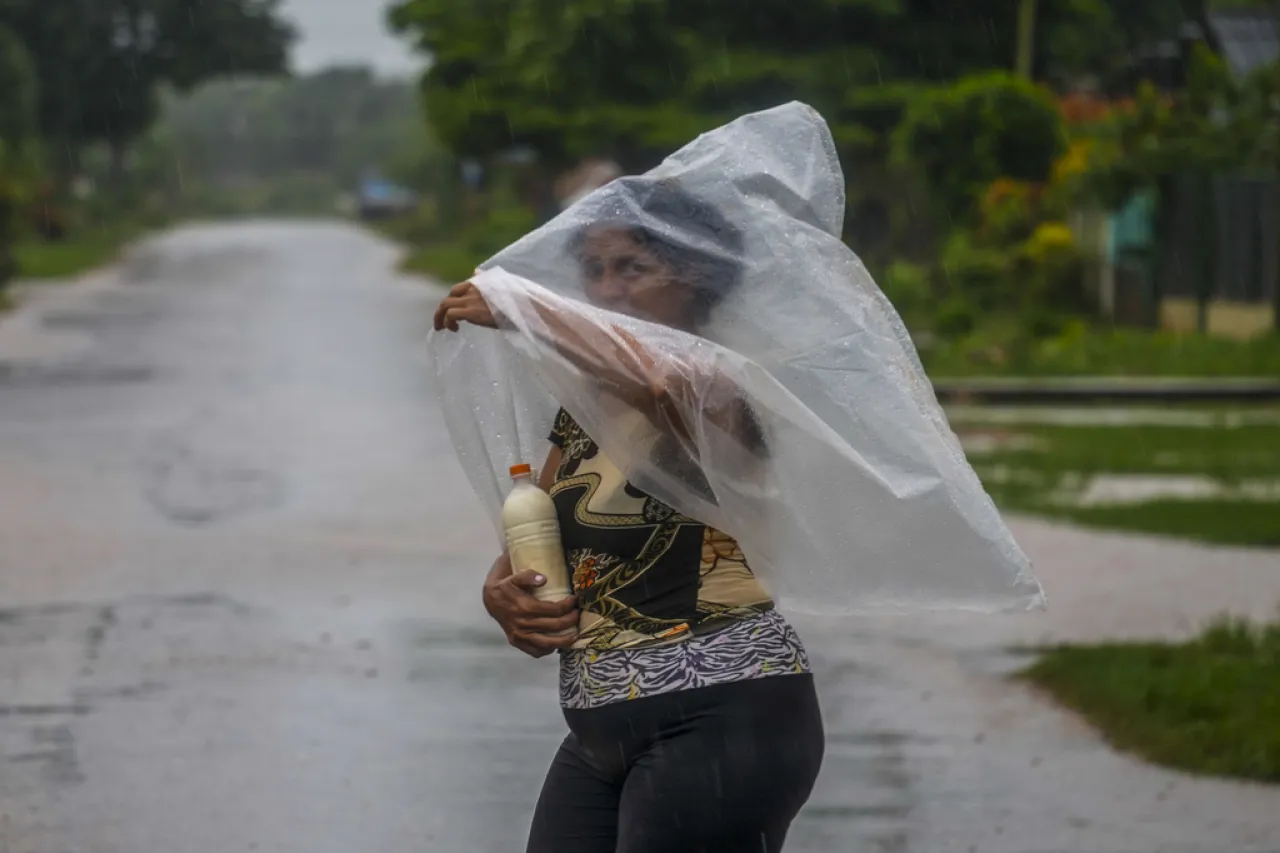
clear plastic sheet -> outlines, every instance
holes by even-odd
[[[745,117],[695,140],[646,176],[614,180],[488,261],[473,280],[498,320],[499,331],[470,326],[433,335],[430,350],[446,419],[461,462],[497,529],[511,463],[544,461],[553,417],[563,405],[636,487],[738,539],[757,574],[784,608],[822,614],[915,609],[1024,610],[1043,607],[1043,593],[1024,556],[963,455],[899,318],[854,253],[841,242],[845,184],[827,125],[812,108],[795,103]]]

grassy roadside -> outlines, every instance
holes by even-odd
[[[484,260],[483,256],[478,260],[475,254],[462,247],[450,244],[439,245],[410,251],[401,263],[401,269],[406,272],[419,274],[442,282],[453,283],[464,281],[474,273],[478,263]]]
[[[463,281],[474,273],[478,265],[533,230],[538,224],[534,216],[522,207],[498,205],[488,211],[475,211],[467,222],[451,222],[433,209],[426,208],[416,214],[379,222],[365,222],[365,226],[401,244],[407,253],[401,265],[402,270],[449,283]]]
[[[1187,643],[1125,643],[1053,648],[1018,677],[1038,687],[1091,722],[1113,746],[1158,764],[1195,774],[1233,777],[1271,783],[1280,782],[1280,624],[1256,626],[1237,621],[1222,621]]]
[[[1128,423],[1119,410],[1075,412],[1110,419],[1110,424],[1049,425],[973,410],[953,416],[953,424],[969,448],[968,455],[995,500],[1003,508],[1099,527],[1237,545],[1280,546],[1280,408],[1211,406],[1132,410]],[[1220,621],[1190,642],[1127,642],[1052,647],[1018,676],[1090,722],[1112,746],[1154,763],[1190,773],[1280,783],[1280,623],[1260,627],[1239,621]],[[1161,494],[1163,487],[1184,488],[1195,487],[1181,496]]]
[[[1260,502],[1233,500],[1206,500],[1168,499],[1152,501],[1129,507],[1083,508],[1062,511],[1058,517],[1088,527],[1124,531],[1137,531],[1174,538],[1182,538],[1213,544],[1280,548],[1280,501]]]
[[[1250,377],[1274,378],[1280,375],[1280,332],[1273,332],[1246,342],[1205,335],[1131,329],[1090,328],[1077,324],[1059,336],[1029,343],[1009,344],[998,329],[981,331],[961,340],[935,342],[920,354],[932,378],[1011,377],[1043,378],[1084,376],[1097,377]]]
[[[1219,544],[1271,547],[1280,546],[1280,422],[1261,422],[1230,426],[1230,412],[1223,412],[1221,425],[1199,426],[1142,425],[1124,426],[1051,426],[1039,424],[984,426],[960,423],[954,425],[967,445],[969,459],[996,503],[1003,509],[1096,527],[1171,536]]]
[[[142,226],[129,223],[87,227],[72,233],[64,240],[52,242],[30,237],[18,243],[14,253],[19,265],[18,278],[28,280],[44,280],[69,278],[110,263],[116,259],[123,248],[146,231]]]

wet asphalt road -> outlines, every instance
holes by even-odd
[[[519,852],[543,772],[562,735],[552,661],[530,661],[507,647],[478,604],[478,584],[493,555],[492,535],[456,465],[420,358],[435,293],[391,272],[396,252],[373,237],[338,224],[251,223],[177,231],[138,248],[120,268],[72,288],[45,288],[0,327],[0,853]],[[788,851],[1198,851],[1280,849],[1279,799],[1273,790],[1183,779],[1111,754],[1085,727],[999,677],[1009,663],[983,631],[923,625],[810,625],[800,622],[821,679],[830,748],[818,790],[794,831]],[[1088,536],[1063,544],[1051,527],[1018,528],[1034,557],[1038,541],[1087,556]]]

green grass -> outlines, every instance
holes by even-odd
[[[123,247],[142,233],[142,229],[131,225],[114,225],[101,227],[87,227],[70,235],[65,240],[53,242],[30,238],[19,243],[15,253],[19,266],[18,278],[23,279],[40,280],[69,278],[110,263],[116,259]]]
[[[1280,546],[1280,501],[1252,499],[1230,493],[1208,499],[1163,497],[1142,502],[1081,506],[1070,502],[1095,474],[1132,475],[1206,476],[1229,490],[1245,481],[1280,482],[1280,424],[1257,424],[1232,428],[1169,426],[1074,427],[1026,425],[993,428],[1029,442],[1028,446],[985,453],[969,452],[969,458],[996,503],[1004,509],[1074,522],[1085,526],[1169,536],[1219,544],[1271,547]]]
[[[1276,332],[1245,342],[1204,335],[1117,329],[1088,329],[1078,326],[1062,336],[1040,341],[1012,343],[999,330],[980,332],[960,341],[941,341],[921,354],[930,376],[935,379],[988,376],[1066,377],[1073,376],[1227,377],[1280,377],[1280,333]]]
[[[1196,774],[1235,777],[1266,782],[1280,782],[1280,624],[1263,627],[1223,621],[1189,643],[1118,643],[1093,646],[1053,648],[1020,675],[1090,721],[1112,745],[1158,764]]]
[[[1175,538],[1183,538],[1213,544],[1280,548],[1280,502],[1236,500],[1161,499],[1128,506],[1118,506],[1057,509],[1052,515],[1089,527],[1126,531],[1136,531]]]
[[[1265,424],[1229,428],[1144,425],[1071,427],[1033,425],[1010,427],[1011,431],[1039,442],[1041,448],[1003,450],[981,457],[984,464],[992,463],[1047,473],[1203,474],[1231,482],[1247,478],[1268,477],[1280,478],[1280,425]]]
[[[429,206],[404,217],[370,224],[371,228],[410,248],[401,266],[405,271],[423,274],[447,283],[460,282],[473,275],[478,265],[534,229],[538,223],[532,214],[521,206],[509,204],[495,204],[465,224],[451,221]]]
[[[449,284],[464,281],[474,274],[477,265],[485,259],[465,247],[452,244],[445,244],[414,251],[407,255],[401,265],[403,270],[429,276]]]

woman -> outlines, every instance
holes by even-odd
[[[790,824],[809,796],[823,759],[824,737],[814,684],[803,645],[754,576],[736,541],[633,487],[567,411],[559,411],[540,483],[556,501],[575,597],[547,604],[532,595],[543,578],[513,574],[507,554],[496,561],[484,585],[484,605],[515,647],[536,658],[560,650],[561,702],[570,731],[553,762],[535,812],[527,853],[735,853],[780,851]],[[673,183],[625,178],[603,190],[619,203],[599,207],[624,212],[584,227],[569,243],[588,301],[605,309],[696,334],[741,279],[742,235],[723,215]],[[558,350],[597,377],[657,428],[677,456],[690,428],[673,402],[686,393],[687,377],[662,374],[660,357],[617,328],[612,335],[542,308],[543,321]],[[716,423],[755,455],[767,453],[766,442],[742,397],[721,393],[699,416]],[[455,287],[436,311],[435,328],[457,330],[461,322],[495,329],[500,325],[478,287],[466,282]]]

